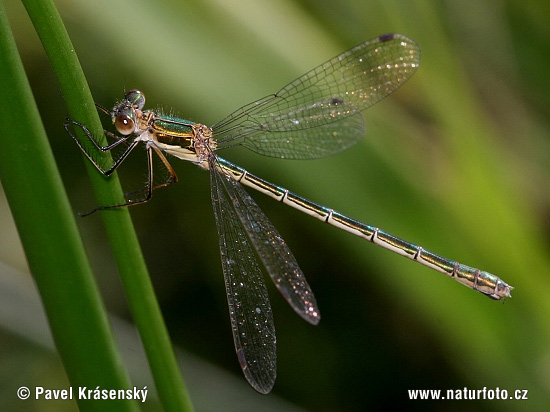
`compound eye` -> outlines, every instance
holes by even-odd
[[[128,91],[125,96],[125,100],[130,103],[131,106],[139,110],[141,110],[144,106],[145,102],[145,98],[144,94],[140,91],[136,89],[131,89],[133,90]]]
[[[135,129],[135,121],[129,116],[125,114],[121,113],[116,116],[115,121],[115,126],[118,132],[123,135],[129,135],[133,133]]]

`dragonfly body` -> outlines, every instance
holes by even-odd
[[[150,199],[154,189],[173,183],[178,180],[164,153],[193,163],[210,172],[212,201],[219,238],[222,264],[235,346],[241,368],[250,384],[261,393],[270,392],[276,377],[275,332],[270,305],[257,256],[281,293],[297,313],[312,325],[319,322],[320,314],[313,294],[292,253],[273,225],[241,185],[245,185],[331,225],[344,230],[438,271],[487,296],[497,300],[509,297],[512,287],[494,275],[440,256],[374,227],[360,222],[269,182],[218,156],[216,150],[236,146],[243,146],[260,154],[282,158],[309,159],[330,155],[346,149],[358,141],[365,133],[363,117],[360,112],[391,93],[405,82],[418,67],[421,52],[414,42],[402,35],[390,34],[365,42],[330,60],[290,83],[278,92],[243,107],[211,127],[144,109],[145,97],[139,90],[132,90],[111,110],[97,107],[111,117],[118,133],[104,132],[114,142],[106,146],[101,146],[85,125],[69,119],[64,126],[85,154],[103,174],[110,175],[139,143],[144,143],[148,153],[149,181],[140,198],[128,197],[123,205],[100,206],[96,211],[142,203]],[[158,155],[168,174],[158,185],[153,183],[153,155]],[[106,166],[97,160],[94,151],[111,151],[117,147],[125,149]],[[94,146],[90,148],[72,133],[70,126],[80,127]]]
[[[510,287],[497,276],[487,272],[461,264],[438,255],[423,248],[381,230],[348,217],[330,208],[317,204],[281,187],[277,186],[258,177],[224,159],[219,158],[219,162],[225,172],[238,181],[285,204],[297,209],[324,222],[362,238],[447,275],[461,283],[494,299],[499,300],[510,296]]]
[[[225,174],[235,180],[264,194],[333,226],[337,227],[447,275],[463,284],[492,298],[498,300],[509,296],[510,287],[498,277],[490,273],[450,260],[374,227],[355,220],[324,206],[315,203],[279,186],[275,185],[218,156],[216,166]],[[207,126],[171,117],[161,116],[153,112],[144,112],[137,123],[134,133],[138,134],[138,139],[180,159],[189,161],[205,169],[209,168],[208,151],[216,146],[212,130]]]

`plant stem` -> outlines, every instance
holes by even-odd
[[[191,402],[184,384],[147,270],[128,211],[119,209],[102,213],[107,233],[124,287],[132,314],[146,352],[161,402],[166,410],[188,411],[192,410]],[[67,33],[53,2],[49,0],[24,0],[23,2],[52,64],[70,113],[72,117],[88,125],[93,132],[102,130],[85,78]],[[87,165],[94,190],[100,204],[118,204],[124,198],[116,176],[107,179],[100,175],[91,165]],[[95,357],[89,357],[87,362],[95,365]],[[72,215],[67,205],[67,214]],[[72,216],[68,220],[74,223]]]

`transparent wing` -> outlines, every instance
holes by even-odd
[[[290,83],[278,92],[243,107],[212,127],[219,149],[235,145],[243,145],[261,154],[276,157],[312,158],[336,153],[351,146],[361,138],[363,130],[358,119],[359,113],[387,96],[408,80],[417,69],[420,59],[420,50],[414,41],[400,34],[387,34],[361,44],[326,62]],[[336,133],[334,140],[326,139],[332,132]],[[293,149],[311,147],[311,152]],[[355,118],[347,123],[341,121],[350,117]],[[347,128],[353,130],[348,135]]]
[[[268,393],[274,385],[276,374],[276,339],[273,318],[267,291],[259,265],[239,218],[236,213],[236,208],[242,207],[229,200],[226,193],[226,178],[214,169],[211,173],[211,194],[217,228],[219,236],[222,267],[224,276],[234,343],[239,362],[245,376],[252,387],[261,393]]]
[[[320,321],[320,314],[312,291],[292,252],[274,226],[256,203],[240,184],[221,170],[221,166],[217,164],[217,157],[213,154],[211,163],[223,184],[226,192],[232,201],[234,210],[247,235],[275,285],[279,291],[299,316],[308,322],[315,325]]]
[[[313,129],[299,129],[292,131],[277,131],[267,132],[263,129],[252,131],[242,138],[241,145],[257,153],[269,156],[288,159],[311,159],[329,156],[346,149],[357,143],[365,134],[364,118],[359,111],[352,115],[341,119],[340,121],[324,124]]]
[[[254,248],[276,286],[295,311],[309,323],[317,324],[321,318],[313,293],[292,253],[278,232],[259,207],[238,182],[223,173],[216,164],[216,156],[212,155],[210,160],[211,178],[211,192],[217,228],[220,240],[220,249],[235,346],[240,363],[246,378],[255,389],[262,393],[268,393],[274,383],[276,372],[275,334],[271,309]]]

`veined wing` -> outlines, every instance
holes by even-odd
[[[242,145],[261,154],[275,157],[310,158],[333,154],[345,149],[357,142],[364,132],[359,120],[359,113],[390,94],[411,77],[419,65],[421,51],[414,41],[400,34],[388,34],[363,43],[326,62],[290,83],[278,92],[243,107],[212,127],[219,148]],[[297,147],[310,147],[311,152],[301,150],[293,151]],[[339,124],[342,120],[351,117],[350,124]],[[349,134],[344,133],[348,127],[352,130]],[[332,132],[334,139],[328,139]]]
[[[313,129],[299,129],[292,131],[267,131],[262,129],[252,131],[247,135],[242,137],[240,144],[255,152],[263,155],[287,159],[311,159],[329,156],[355,145],[365,134],[365,126],[363,117],[360,112],[356,112],[352,115],[342,118],[336,122],[327,123]],[[313,107],[309,112],[313,112]]]
[[[269,275],[279,291],[299,316],[308,322],[315,325],[320,321],[320,315],[314,295],[292,252],[277,230],[253,199],[244,189],[241,184],[229,176],[222,170],[221,166],[216,164],[216,156],[214,154],[210,166],[216,169],[211,171],[216,173],[232,203],[233,209],[244,229],[250,242],[256,250]]]
[[[252,387],[261,393],[269,393],[273,386],[276,378],[276,338],[273,318],[266,287],[262,277],[262,272],[236,210],[243,207],[228,198],[226,192],[227,178],[213,167],[210,172],[211,184],[211,194],[215,218],[220,244],[221,259],[235,348],[240,365],[246,378]],[[247,212],[239,210],[239,214]]]
[[[250,196],[237,181],[226,175],[216,163],[216,156],[212,155],[210,160],[211,180],[211,193],[218,233],[220,238],[220,248],[233,334],[237,354],[246,378],[255,389],[263,393],[269,392],[275,380],[276,371],[275,332],[271,310],[266,289],[253,247],[262,261],[268,273],[283,296],[300,316],[312,324],[317,324],[321,317],[311,289],[289,248],[272,224]]]

